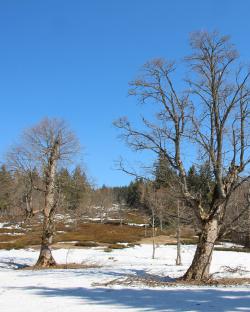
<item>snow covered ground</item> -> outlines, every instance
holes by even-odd
[[[181,276],[191,262],[195,246],[183,246],[182,250],[183,266],[175,267],[175,260],[176,250],[175,246],[160,246],[156,251],[156,259],[151,260],[152,248],[149,244],[127,249],[117,250],[107,253],[98,248],[84,249],[55,249],[53,253],[58,263],[74,262],[100,265],[96,268],[67,270],[41,270],[37,271],[15,270],[25,265],[33,265],[38,257],[38,252],[32,249],[22,250],[0,250],[0,312],[69,312],[130,311],[211,311],[250,311],[250,286],[230,287],[180,287],[150,287],[143,285],[128,286],[116,285],[106,287],[99,285],[116,279],[124,278],[128,275],[141,276],[158,276],[163,278]],[[250,277],[250,253],[244,253],[215,251],[211,271],[218,277],[228,276],[233,277]],[[227,273],[227,267],[240,269],[235,274]]]

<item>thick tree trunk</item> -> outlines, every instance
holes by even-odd
[[[214,245],[218,237],[219,231],[218,220],[214,218],[214,219],[206,221],[203,226],[202,232],[200,236],[196,251],[191,265],[183,277],[184,280],[204,280],[209,278],[210,264],[211,264],[212,256]]]
[[[46,182],[45,201],[45,205],[43,213],[44,214],[42,238],[40,254],[37,262],[35,266],[45,267],[49,267],[55,265],[56,263],[52,255],[50,247],[52,243],[53,239],[54,229],[54,216],[56,203],[55,196],[55,191],[56,169],[56,158],[51,157],[46,173]],[[55,153],[57,151],[55,146]]]
[[[26,194],[25,199],[26,207],[25,211],[26,219],[27,220],[32,217],[33,217],[33,211],[32,196],[31,194]]]
[[[53,239],[54,228],[53,215],[53,211],[48,217],[44,215],[43,230],[42,239],[40,253],[36,266],[44,267],[48,267],[56,265],[56,263],[52,255],[52,253],[50,247],[52,243]]]
[[[247,221],[247,232],[245,238],[244,247],[246,248],[250,248],[250,212],[248,208]]]

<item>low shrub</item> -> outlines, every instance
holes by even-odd
[[[114,249],[123,249],[128,247],[126,245],[118,244],[111,244],[107,246],[109,247],[107,248]]]
[[[98,243],[91,241],[80,241],[76,243],[75,242],[75,246],[86,247],[98,247],[99,245]]]
[[[112,249],[107,247],[107,248],[104,249],[104,252],[112,252],[114,250]]]

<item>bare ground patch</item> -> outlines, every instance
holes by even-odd
[[[115,285],[128,286],[139,286],[139,285],[151,287],[167,287],[188,286],[212,286],[221,287],[242,286],[242,285],[246,286],[250,286],[250,278],[227,278],[211,279],[200,281],[185,281],[180,278],[176,278],[164,277],[147,274],[144,276],[139,276],[129,275],[125,277],[118,278],[104,283],[93,283],[93,286],[104,286],[106,287]]]

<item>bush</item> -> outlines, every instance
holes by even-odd
[[[107,248],[104,249],[104,252],[112,252],[114,250],[112,249],[111,249],[107,247]]]
[[[75,242],[75,246],[86,247],[98,247],[99,245],[98,243],[91,241],[80,241],[76,243]]]
[[[123,249],[128,247],[126,245],[118,244],[111,244],[107,246],[109,247],[107,248],[114,249]]]

